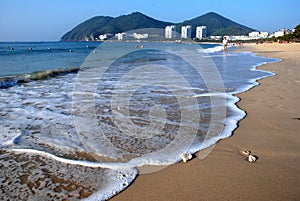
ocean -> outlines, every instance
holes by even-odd
[[[278,59],[259,57],[250,52],[235,52],[231,46],[225,54],[222,50],[222,46],[218,44],[202,44],[171,42],[107,42],[0,42],[0,130],[1,200],[106,200],[125,189],[140,174],[146,174],[158,171],[164,167],[181,161],[181,155],[185,153],[194,153],[215,144],[221,139],[231,136],[241,119],[245,117],[245,113],[235,105],[240,100],[234,95],[248,90],[257,85],[257,80],[274,75],[274,73],[256,69],[257,66],[278,61]]]

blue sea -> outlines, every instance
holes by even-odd
[[[149,174],[182,160],[181,155],[185,153],[193,154],[215,144],[221,139],[231,136],[237,127],[239,121],[247,114],[235,105],[239,100],[236,94],[247,91],[258,84],[257,80],[274,75],[274,73],[255,69],[258,66],[279,60],[277,59],[259,57],[250,52],[236,52],[234,47],[229,47],[228,52],[223,52],[221,44],[201,44],[178,42],[106,42],[0,42],[0,130],[1,200],[106,200],[120,192],[130,185],[139,174]]]

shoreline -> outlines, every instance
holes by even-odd
[[[136,179],[127,189],[115,196],[110,200],[297,200],[300,196],[300,159],[300,137],[296,135],[300,128],[300,108],[297,107],[300,96],[298,92],[300,85],[300,59],[299,55],[300,49],[300,44],[261,44],[243,46],[239,51],[245,52],[250,51],[257,55],[265,57],[280,58],[282,61],[256,67],[260,69],[275,72],[277,75],[258,80],[259,85],[245,92],[235,95],[241,99],[236,105],[248,113],[246,117],[240,121],[238,127],[231,137],[222,140],[212,147],[213,149],[209,155],[201,160],[198,156],[186,164],[181,162],[154,173],[139,175]],[[248,149],[260,159],[255,163],[248,163],[240,151]],[[201,152],[195,155],[201,156]]]

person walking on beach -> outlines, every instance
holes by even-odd
[[[228,43],[228,39],[227,41],[226,36],[224,36],[223,43],[223,48],[224,52],[226,52]]]

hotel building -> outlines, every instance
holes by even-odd
[[[174,37],[175,36],[173,32],[177,31],[176,30],[176,26],[174,25],[169,25],[171,26],[166,26],[165,29],[165,38],[169,38],[170,39]]]
[[[182,26],[181,29],[181,38],[191,38],[191,30],[192,32],[191,27],[192,26],[188,25],[186,26]]]
[[[197,26],[196,29],[196,38],[200,39],[205,38],[206,38],[207,31],[207,27],[205,26]]]
[[[127,34],[125,33],[120,33],[116,34],[117,39],[120,40],[125,40],[127,38]]]

